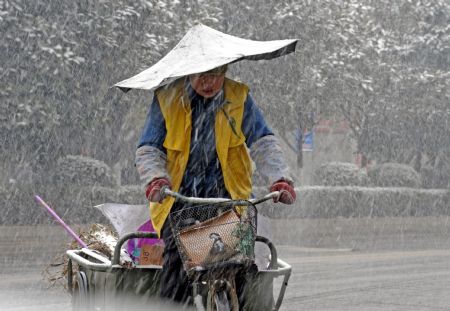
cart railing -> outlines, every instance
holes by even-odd
[[[123,267],[119,264],[121,247],[128,239],[135,238],[155,238],[156,233],[142,232],[134,232],[123,236],[117,243],[112,261],[90,250],[85,248],[78,250],[68,250],[66,253],[69,258],[70,271],[72,271],[72,261],[87,270],[100,271],[109,271],[113,269],[120,269]],[[256,241],[264,243],[269,247],[271,255],[271,260],[267,270],[262,270],[258,272],[273,278],[283,277],[283,279],[279,293],[274,306],[273,310],[278,310],[281,306],[292,270],[291,266],[277,257],[277,252],[272,242],[270,242],[266,237],[257,236]],[[69,288],[71,291],[73,282],[72,277],[72,273],[68,273],[68,280]],[[162,268],[159,266],[147,266],[150,268]]]
[[[95,257],[91,255],[94,255],[90,252],[87,251],[89,250],[84,248],[80,250],[68,250],[66,251],[66,255],[72,260],[85,267],[89,269],[101,271],[105,271],[109,269],[112,266],[110,261],[105,258],[104,259],[106,260],[100,263],[93,261],[92,261],[88,258],[90,257],[94,258],[97,262],[98,259]]]

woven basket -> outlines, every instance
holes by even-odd
[[[256,214],[250,213],[253,217],[248,217],[248,212],[246,208],[245,216],[240,215],[233,210],[222,212],[218,215],[202,222],[183,228],[177,232],[178,228],[173,226],[174,235],[185,270],[188,271],[195,267],[200,267],[205,268],[229,261],[238,261],[248,259],[254,260],[253,248],[256,232]],[[244,242],[250,245],[251,251],[242,252]]]

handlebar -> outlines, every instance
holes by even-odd
[[[281,193],[280,191],[275,191],[268,194],[260,198],[256,198],[247,200],[235,200],[227,198],[209,198],[187,197],[177,192],[171,191],[168,187],[164,187],[160,190],[163,197],[169,196],[181,201],[185,203],[198,204],[221,204],[235,206],[242,206],[255,205],[269,200],[273,198],[279,197]]]

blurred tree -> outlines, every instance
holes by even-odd
[[[92,2],[88,1],[52,1],[0,0],[0,20],[2,32],[0,39],[0,51],[4,60],[1,72],[1,115],[0,136],[7,151],[3,152],[0,160],[12,165],[17,154],[23,154],[34,170],[44,172],[53,167],[56,159],[65,154],[82,154],[103,160],[110,164],[122,163],[133,156],[136,137],[135,128],[140,128],[141,124],[124,124],[128,120],[134,120],[127,117],[131,106],[145,107],[150,103],[152,98],[139,96],[137,92],[126,96],[111,87],[114,83],[134,74],[155,62],[170,49],[193,24],[199,21],[214,26],[221,18],[216,1],[196,1],[195,5],[186,1],[182,7],[179,1],[143,1],[121,0]],[[130,140],[130,133],[135,136]]]
[[[414,162],[416,169],[420,169],[423,158],[432,159],[438,154],[448,154],[450,149],[448,126],[449,119],[448,106],[449,91],[450,5],[447,1],[402,1],[394,3],[383,0],[349,1],[325,0],[321,1],[282,1],[276,10],[277,28],[292,27],[300,36],[305,48],[296,53],[299,60],[298,67],[305,72],[310,83],[300,80],[300,86],[287,88],[285,93],[295,98],[295,93],[306,99],[296,108],[305,110],[316,109],[324,118],[343,117],[348,121],[357,143],[358,152],[368,157],[381,161]],[[315,99],[315,106],[309,105],[311,97]],[[282,122],[288,130],[291,124]]]
[[[122,171],[124,182],[136,182],[132,165],[135,145],[152,95],[141,92],[130,92],[125,96],[111,85],[134,74],[156,62],[172,48],[193,24],[200,22],[231,34],[257,40],[266,40],[296,37],[300,39],[297,52],[286,57],[268,62],[261,61],[256,68],[250,61],[232,65],[232,74],[250,85],[255,98],[282,138],[293,147],[292,130],[312,127],[316,121],[309,116],[312,111],[318,118],[348,120],[360,154],[381,162],[393,161],[412,163],[418,171],[423,163],[433,166],[449,163],[450,137],[449,79],[450,65],[450,4],[444,0],[400,0],[394,3],[388,0],[329,0],[313,1],[283,0],[275,2],[267,0],[230,1],[206,0],[134,0],[90,1],[0,0],[0,56],[4,61],[0,63],[0,141],[4,147],[0,155],[5,182],[12,176],[29,174],[19,172],[31,170],[41,175],[53,167],[56,159],[63,155],[77,154],[98,158]]]

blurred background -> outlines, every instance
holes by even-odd
[[[69,307],[70,297],[62,286],[49,289],[49,275],[41,272],[65,252],[69,238],[32,199],[38,193],[67,222],[76,229],[107,220],[92,206],[107,202],[142,204],[146,202],[134,165],[134,153],[153,94],[145,91],[122,92],[111,86],[154,64],[173,48],[191,26],[199,22],[229,34],[253,40],[299,39],[296,53],[270,61],[244,61],[231,65],[228,75],[249,85],[254,98],[281,141],[295,181],[298,198],[295,206],[266,206],[259,212],[272,218],[273,234],[281,254],[295,269],[285,303],[287,310],[298,310],[300,304],[308,310],[448,310],[450,208],[450,2],[446,0],[249,0],[243,1],[195,0],[0,0],[0,220],[0,302],[4,310],[61,310]],[[256,190],[267,192],[267,184],[255,177]]]
[[[442,212],[449,202],[450,168],[450,25],[450,2],[442,0],[368,0],[274,1],[264,0],[232,1],[204,0],[146,1],[142,0],[82,1],[0,0],[0,54],[3,60],[0,65],[0,142],[2,146],[0,153],[0,224],[32,224],[46,222],[48,217],[33,207],[33,193],[40,193],[69,222],[81,223],[102,218],[88,207],[104,202],[145,203],[134,166],[134,152],[153,94],[142,90],[125,93],[112,87],[115,83],[131,76],[153,64],[173,48],[190,27],[199,22],[229,34],[255,40],[299,38],[296,53],[271,61],[241,62],[231,66],[229,76],[248,84],[254,97],[283,144],[298,187],[306,187],[300,197],[303,207],[317,211],[317,193],[306,186],[407,187],[400,194],[410,202],[399,210],[413,215],[432,206]],[[373,209],[384,210],[377,201],[375,192],[362,189],[344,189],[342,195],[354,198],[354,191],[375,201]],[[359,199],[349,208],[334,207],[335,215],[347,216],[361,209],[371,211]],[[321,188],[321,198],[326,197],[333,201],[335,189]],[[394,198],[385,200],[388,204],[401,195],[385,191]],[[431,193],[421,189],[448,189]]]

